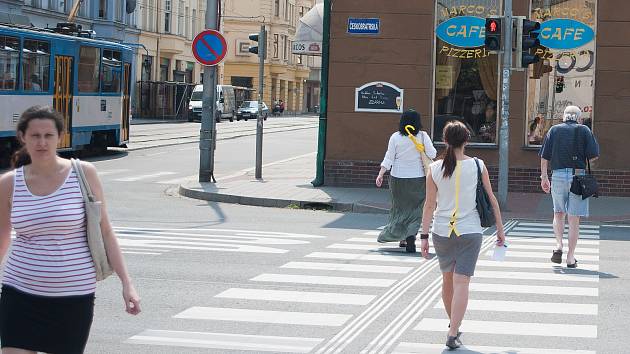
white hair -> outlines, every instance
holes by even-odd
[[[580,108],[579,107],[570,105],[565,108],[564,111],[563,117],[563,121],[571,120],[572,121],[577,121],[580,117],[582,112]]]

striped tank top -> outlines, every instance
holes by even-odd
[[[45,196],[37,196],[32,194],[26,185],[23,166],[15,170],[14,188],[11,215],[11,222],[16,233],[16,238],[13,243],[5,266],[2,283],[29,294],[58,297],[91,294],[95,292],[96,282],[94,266],[87,243],[85,209],[82,195],[77,175],[72,168],[62,185],[54,192]]]

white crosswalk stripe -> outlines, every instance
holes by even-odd
[[[215,296],[215,297],[220,298],[243,299],[261,301],[275,301],[288,302],[309,303],[332,304],[355,305],[366,305],[375,298],[375,295],[369,295],[342,293],[318,292],[296,291],[272,290],[240,288],[231,288]]]
[[[228,308],[206,307],[192,307],[178,314],[173,318],[187,319],[229,321],[252,322],[263,323],[286,324],[316,326],[342,326],[352,315],[321,313],[312,313],[298,312],[276,311],[259,310]]]
[[[463,341],[465,345],[457,350],[458,353],[471,353],[585,354],[596,354],[592,349],[596,344],[599,287],[599,227],[595,225],[581,225],[581,233],[576,252],[576,258],[580,261],[577,269],[568,269],[563,265],[551,263],[549,259],[555,245],[552,223],[532,222],[520,222],[506,234],[509,244],[505,262],[490,261],[492,250],[481,254],[470,287],[470,296],[467,312],[460,328],[465,334]],[[444,312],[444,306],[441,300],[437,300],[431,309],[414,325],[413,330],[422,332],[418,338],[430,338],[425,342],[401,342],[394,348],[393,353],[442,353],[446,347],[440,340],[446,332],[449,321]],[[502,342],[508,346],[496,346],[490,336],[506,336]],[[547,339],[541,338],[551,338],[556,344],[556,348],[544,348]],[[563,321],[564,317],[556,316],[572,316],[570,321]],[[511,348],[510,343],[519,343]],[[588,240],[582,239],[583,234]]]

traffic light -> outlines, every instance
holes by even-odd
[[[266,57],[266,45],[265,47],[266,39],[266,31],[262,31],[262,32],[250,34],[248,38],[252,41],[257,42],[258,42],[258,46],[250,46],[249,51],[250,53],[257,54],[258,56],[262,55],[265,59]]]
[[[564,82],[564,78],[563,76],[559,76],[555,78],[555,92],[557,93],[562,93],[565,86]]]
[[[541,58],[535,55],[536,50],[540,45],[540,40],[538,39],[540,27],[540,23],[535,21],[529,20],[523,17],[519,17],[517,20],[517,39],[516,68],[527,68],[531,64],[539,62]]]
[[[502,17],[490,17],[486,18],[485,29],[485,46],[488,51],[496,53],[502,50]]]

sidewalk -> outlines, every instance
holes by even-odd
[[[217,183],[200,183],[192,179],[180,185],[179,191],[182,196],[203,200],[247,205],[283,208],[287,207],[312,208],[346,212],[387,214],[390,207],[390,195],[388,189],[370,188],[314,187],[310,183],[315,177],[315,153],[263,165],[261,180],[255,180],[253,168],[228,176],[217,176]],[[543,193],[508,193],[508,209],[502,212],[504,220],[514,218],[536,220],[549,220],[553,217],[551,196]],[[614,197],[603,197],[590,200],[591,217],[586,221],[605,222],[630,222],[630,198]]]

